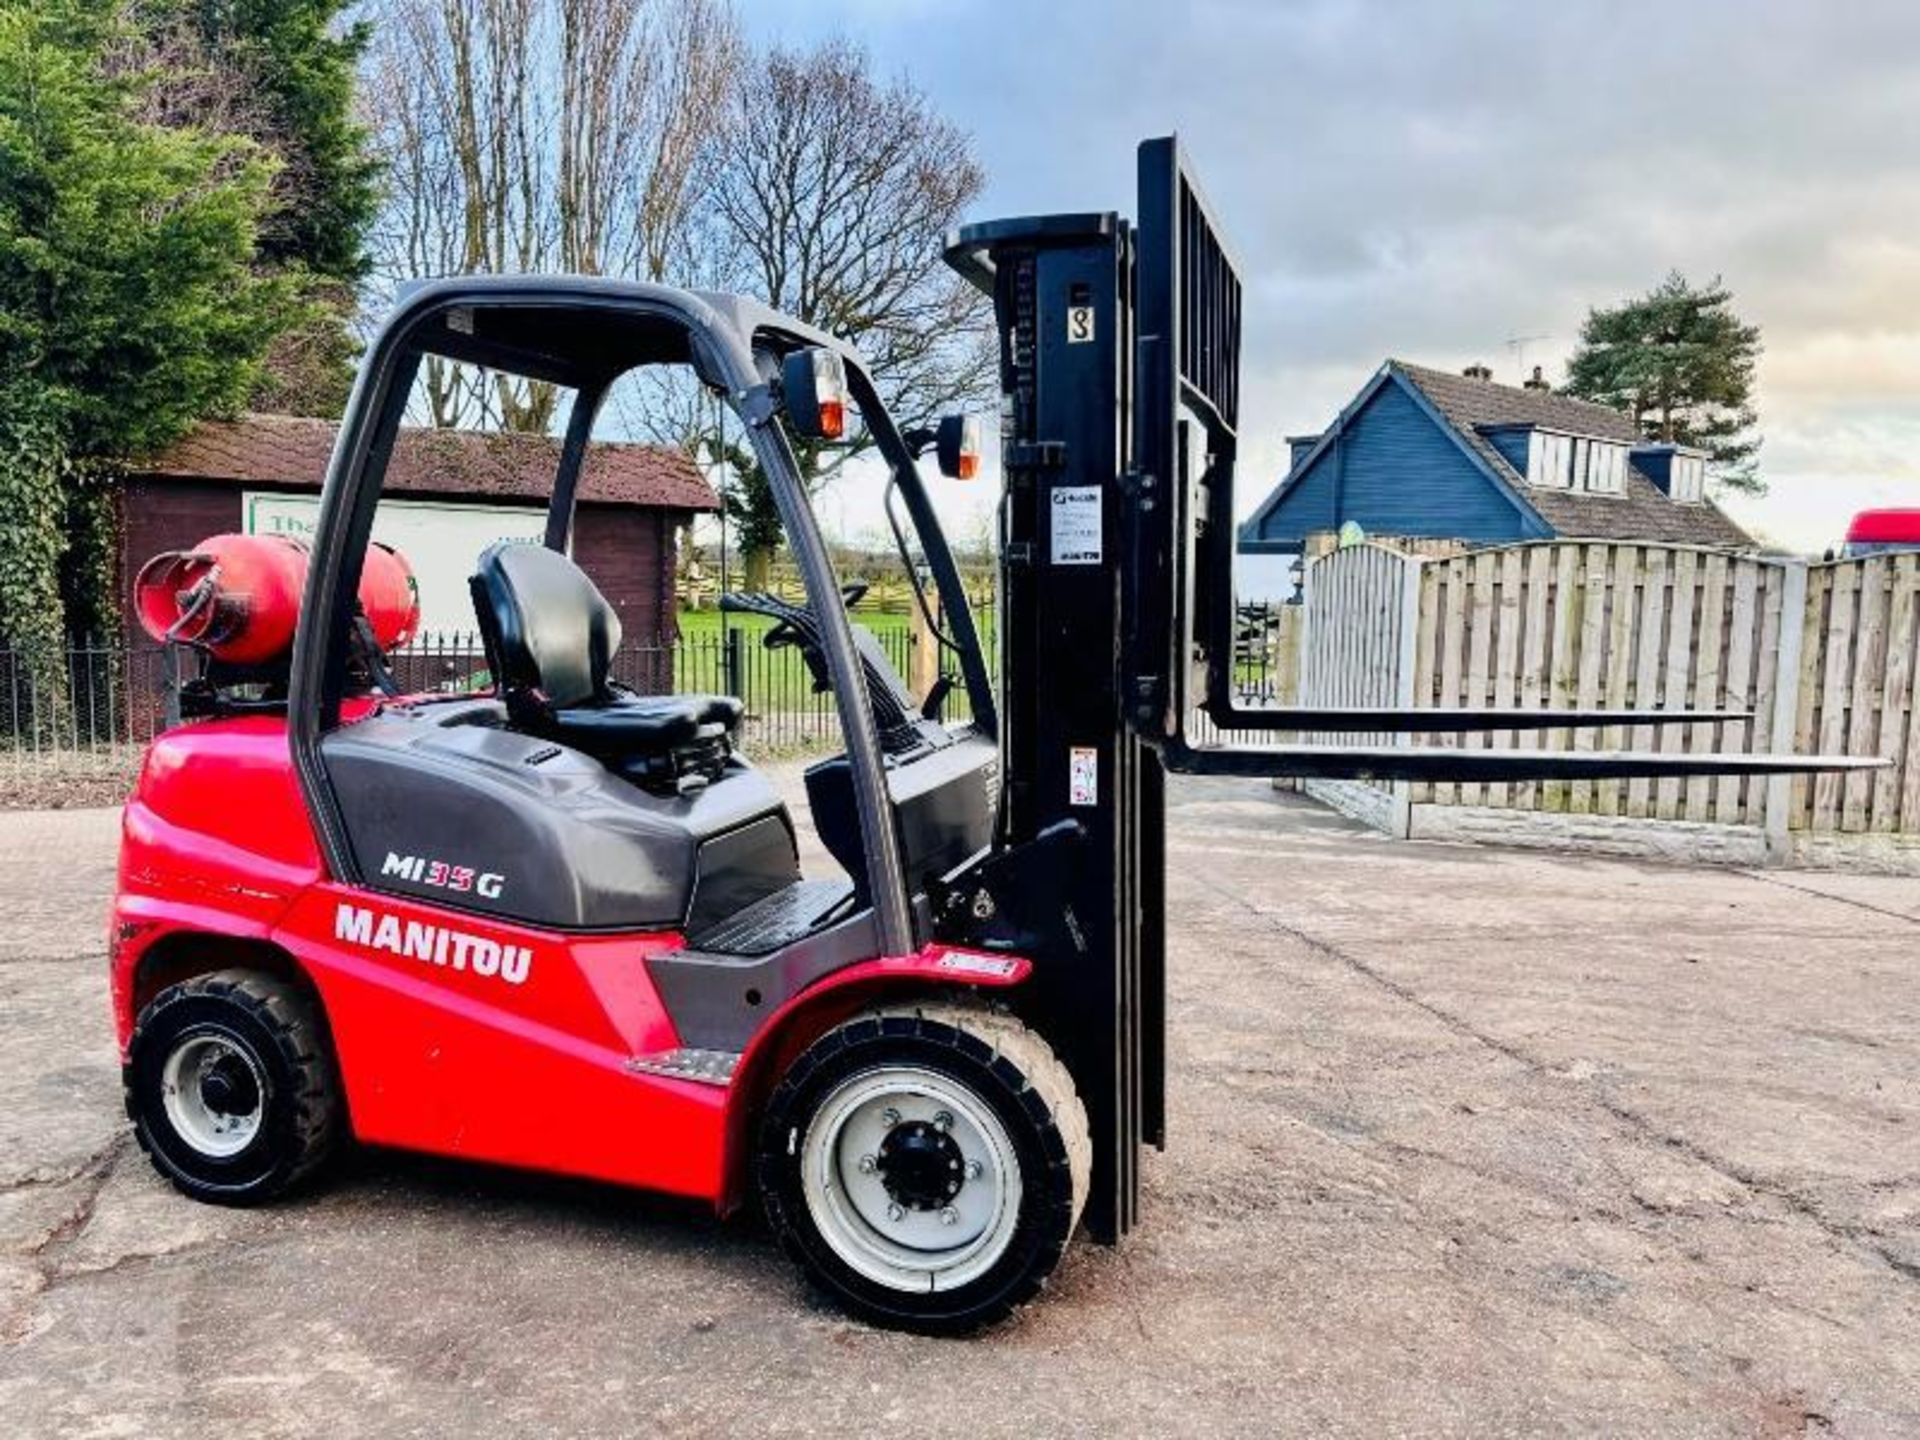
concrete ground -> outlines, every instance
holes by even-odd
[[[1920,1417],[1920,882],[1801,874],[1748,875],[1384,841],[1257,783],[1210,782],[1177,788],[1172,832],[1172,1147],[1146,1164],[1145,1227],[1119,1251],[1076,1246],[1044,1299],[984,1338],[940,1343],[862,1329],[816,1301],[758,1228],[643,1197],[383,1154],[360,1156],[318,1193],[258,1213],[201,1208],[166,1189],[127,1140],[108,1026],[101,935],[114,858],[112,812],[0,815],[0,1339],[0,1428],[11,1434],[493,1434],[497,1433],[1296,1434],[1916,1435]]]

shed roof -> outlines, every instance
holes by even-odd
[[[1504,385],[1390,359],[1387,366],[1421,391],[1486,466],[1521,489],[1525,501],[1561,536],[1752,549],[1755,541],[1711,502],[1675,503],[1630,465],[1623,493],[1612,496],[1526,486],[1525,479],[1481,433],[1482,426],[1528,425],[1636,445],[1647,439],[1630,417],[1609,407],[1548,392]]]
[[[558,467],[559,441],[538,436],[402,427],[386,479],[384,493],[546,501]],[[176,444],[131,468],[141,475],[317,488],[324,482],[338,428],[331,420],[247,413],[234,421],[204,421]],[[635,443],[594,443],[589,449],[577,496],[582,502],[702,511],[716,510],[720,502],[694,462],[677,448]]]

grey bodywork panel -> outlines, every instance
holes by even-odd
[[[686,950],[647,959],[648,970],[684,1046],[725,1051],[741,1051],[774,1010],[824,976],[880,953],[872,910],[866,909],[772,952],[760,955],[732,955]]]
[[[685,927],[690,937],[742,913],[768,897],[800,882],[794,835],[783,813],[766,815],[701,842],[698,854],[695,887]]]
[[[790,823],[770,782],[739,762],[703,791],[687,797],[651,794],[578,751],[502,728],[501,706],[490,699],[391,708],[325,735],[321,748],[360,872],[370,888],[561,930],[588,931],[682,927],[701,887],[718,905],[744,905],[799,878]],[[700,887],[703,858],[715,863],[715,880]]]
[[[739,1050],[773,1010],[828,973],[882,953],[870,908],[832,921],[840,906],[866,903],[853,887],[826,880],[793,885],[706,933],[690,931],[688,949],[648,958],[649,972],[685,1047]],[[962,729],[951,744],[888,768],[889,790],[902,853],[920,903],[925,885],[967,864],[990,844],[998,796],[998,747],[992,740]],[[846,758],[836,757],[810,768],[807,777],[814,819],[822,839],[837,856],[858,859],[859,834]]]
[[[962,728],[950,744],[901,763],[888,763],[886,778],[905,872],[913,892],[922,891],[930,879],[946,874],[991,844],[999,790],[999,753],[996,741]],[[844,754],[816,763],[805,772],[810,806],[821,839],[849,873],[859,877],[860,837],[849,764]]]

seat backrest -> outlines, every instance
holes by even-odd
[[[470,584],[480,629],[499,691],[512,711],[537,692],[547,709],[556,710],[597,703],[608,698],[607,676],[622,633],[616,612],[583,571],[564,555],[536,544],[502,541],[483,551]]]

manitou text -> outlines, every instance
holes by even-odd
[[[365,908],[343,903],[337,906],[335,934],[336,940],[485,977],[497,977],[515,986],[524,983],[530,974],[532,955],[529,947],[505,945],[493,940],[387,914],[378,915]]]

